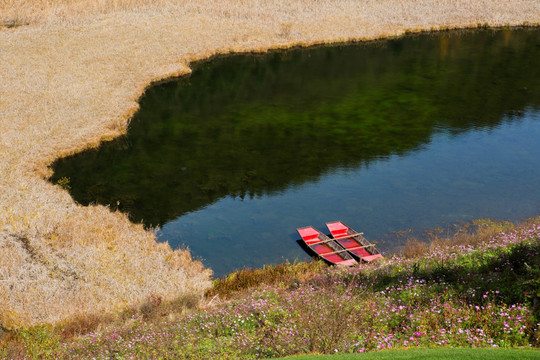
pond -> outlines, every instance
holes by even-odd
[[[219,57],[195,64],[192,75],[150,87],[141,99],[141,108],[130,123],[127,135],[99,147],[55,162],[52,182],[68,180],[71,194],[80,204],[100,203],[127,213],[134,222],[142,222],[148,227],[159,227],[158,238],[176,248],[187,247],[219,276],[236,269],[308,258],[295,241],[297,227],[312,225],[326,232],[324,222],[340,220],[363,233],[387,254],[398,249],[401,241],[387,234],[411,229],[418,231],[483,217],[515,221],[540,213],[540,31],[536,29],[489,30],[441,32],[371,42],[269,52],[262,55],[244,54]]]

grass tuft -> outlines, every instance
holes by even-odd
[[[240,295],[244,295],[245,291],[252,291],[256,288],[261,288],[265,286],[278,284],[283,287],[287,287],[294,288],[297,284],[319,272],[326,268],[325,264],[321,262],[299,262],[297,263],[285,263],[266,266],[262,269],[243,269],[232,273],[223,279],[218,279],[214,280],[212,289],[208,290],[206,294],[207,299],[217,296],[226,299]]]

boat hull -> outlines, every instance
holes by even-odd
[[[310,226],[302,228],[298,228],[297,230],[301,237],[303,242],[310,252],[314,254],[319,258],[332,265],[352,266],[358,263],[351,254],[338,243],[316,229]]]
[[[370,262],[383,257],[372,243],[363,237],[362,233],[357,232],[340,221],[334,221],[326,224],[330,232],[337,243],[348,251],[355,260],[365,262]]]

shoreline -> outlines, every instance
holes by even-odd
[[[240,357],[275,358],[281,356],[368,352],[392,348],[410,351],[415,348],[429,348],[436,344],[440,351],[453,351],[454,347],[477,348],[509,347],[537,349],[539,343],[537,294],[538,283],[533,281],[537,273],[540,227],[538,217],[524,221],[520,226],[497,222],[485,223],[471,233],[461,233],[441,238],[436,237],[422,248],[410,242],[407,253],[354,268],[328,268],[320,262],[285,264],[260,270],[238,272],[224,280],[216,281],[203,306],[196,309],[190,299],[178,299],[171,303],[163,303],[157,298],[116,318],[108,316],[96,319],[78,319],[55,326],[49,325],[28,328],[9,334],[0,349],[4,356],[37,358],[53,354],[57,358],[108,358],[112,351],[122,357],[161,356],[168,358],[221,358]],[[341,335],[335,338],[336,324],[341,325],[346,322],[349,326],[337,328]]]
[[[4,75],[0,91],[0,194],[0,270],[0,327],[10,328],[47,322],[57,322],[78,314],[115,311],[140,302],[155,293],[168,300],[181,294],[201,294],[211,286],[210,273],[186,251],[174,251],[167,245],[156,242],[154,233],[143,229],[142,225],[130,223],[125,215],[111,212],[104,206],[83,207],[75,204],[68,193],[46,181],[51,169],[47,168],[55,159],[91,148],[126,132],[129,119],[138,109],[138,100],[147,88],[157,82],[188,74],[192,63],[216,56],[242,52],[265,52],[269,50],[396,37],[412,32],[474,28],[479,26],[501,27],[540,24],[540,2],[523,0],[509,8],[505,1],[456,1],[442,4],[436,1],[403,1],[384,7],[374,2],[359,4],[354,2],[314,4],[303,0],[291,3],[272,0],[244,8],[228,2],[217,4],[207,0],[180,6],[169,13],[134,11],[99,15],[78,25],[61,23],[41,24],[0,29],[0,72]],[[423,18],[427,14],[433,14],[433,18]]]

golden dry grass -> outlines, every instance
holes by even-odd
[[[48,166],[54,159],[91,147],[126,131],[128,120],[137,109],[137,100],[151,82],[189,72],[189,62],[216,54],[237,51],[262,51],[269,48],[394,36],[409,31],[475,26],[482,23],[496,26],[540,23],[540,0],[197,0],[187,1],[157,0],[0,0],[0,325],[5,328],[45,322],[57,322],[70,317],[111,311],[142,302],[153,294],[166,300],[204,292],[210,285],[210,274],[185,251],[172,251],[166,244],[157,244],[153,233],[129,222],[126,217],[101,206],[79,207],[65,191],[47,182]]]
[[[312,262],[288,263],[283,263],[258,269],[245,268],[229,274],[226,278],[214,280],[213,287],[205,294],[210,303],[218,298],[223,299],[229,299],[233,297],[241,297],[257,288],[262,288],[266,286],[278,284],[289,287],[306,280],[321,272],[321,270],[328,267],[323,261],[316,261]]]

